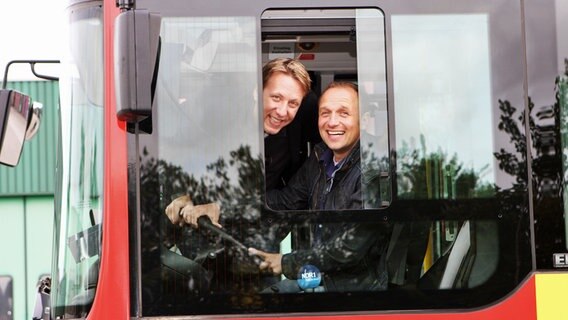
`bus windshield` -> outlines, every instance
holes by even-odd
[[[102,187],[103,149],[103,92],[102,9],[99,2],[91,7],[69,8],[69,47],[63,63],[64,74],[61,78],[61,110],[60,145],[58,165],[56,209],[53,270],[52,279],[52,311],[56,318],[72,315],[77,317],[86,315],[93,301],[98,278],[100,235],[103,211]]]
[[[511,232],[528,221],[527,171],[511,165],[511,161],[526,161],[526,155],[510,143],[511,135],[524,133],[524,124],[519,117],[524,101],[521,31],[496,27],[520,22],[520,8],[518,2],[502,0],[507,6],[487,4],[482,9],[464,1],[451,10],[445,7],[366,6],[346,8],[284,8],[269,1],[262,6],[232,6],[216,16],[206,8],[182,15],[162,6],[160,61],[155,102],[151,117],[135,125],[129,138],[130,179],[140,192],[131,192],[130,216],[141,240],[132,242],[132,263],[140,263],[140,273],[133,278],[142,288],[133,299],[133,312],[149,316],[165,315],[296,312],[397,309],[421,309],[445,306],[476,307],[498,300],[515,287],[530,270],[528,234]],[[220,230],[196,220],[201,213],[223,226]],[[502,50],[516,53],[505,58],[497,53]],[[433,306],[428,297],[443,297]]]

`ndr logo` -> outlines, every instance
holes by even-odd
[[[301,289],[312,289],[318,287],[321,281],[321,274],[318,268],[312,265],[306,265],[301,267],[298,273],[298,278],[297,282]]]
[[[305,271],[305,272],[301,274],[301,278],[304,279],[311,279],[319,277],[319,275],[315,272],[311,272]]]

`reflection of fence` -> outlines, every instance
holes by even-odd
[[[434,198],[455,198],[456,190],[456,169],[452,164],[447,164],[446,166],[443,155],[433,155],[432,159],[424,158],[425,176],[425,184],[427,196],[429,199]]]
[[[478,171],[471,169],[464,169],[462,164],[455,155],[450,158],[442,151],[427,154],[425,146],[424,137],[421,137],[422,146],[421,150],[415,149],[410,149],[406,143],[398,153],[398,172],[397,176],[398,188],[398,195],[400,198],[413,199],[450,199],[478,197],[493,194],[492,187],[488,184],[484,184],[480,182],[482,176],[487,168],[487,166]]]
[[[12,276],[0,276],[0,320],[13,320],[13,295]]]

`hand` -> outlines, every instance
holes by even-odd
[[[222,226],[218,223],[220,214],[220,207],[217,203],[212,203],[194,206],[192,201],[189,195],[184,195],[175,199],[166,207],[165,212],[171,222],[182,227],[186,224],[188,224],[195,228],[198,228],[197,219],[203,215],[207,215],[215,226],[221,228]]]
[[[271,272],[275,275],[280,275],[282,272],[282,254],[276,253],[268,253],[252,248],[248,248],[249,255],[254,255],[258,256],[264,260],[259,266],[260,270],[267,270]]]
[[[165,212],[172,224],[176,225],[183,226],[185,223],[180,213],[183,208],[187,206],[193,206],[193,203],[188,195],[184,195],[179,197],[175,199],[166,207]]]
[[[209,217],[212,223],[219,228],[223,227],[218,223],[220,214],[220,206],[216,203],[207,203],[209,204],[197,205],[198,206],[189,205],[182,208],[179,215],[183,217],[183,221],[188,224],[195,228],[198,228],[198,224],[197,222],[198,218],[205,215]]]

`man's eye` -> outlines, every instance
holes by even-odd
[[[299,107],[300,105],[297,103],[291,103],[289,104],[290,108],[293,108],[294,109]]]
[[[279,102],[281,99],[281,97],[279,96],[272,96],[272,99],[277,102]]]

